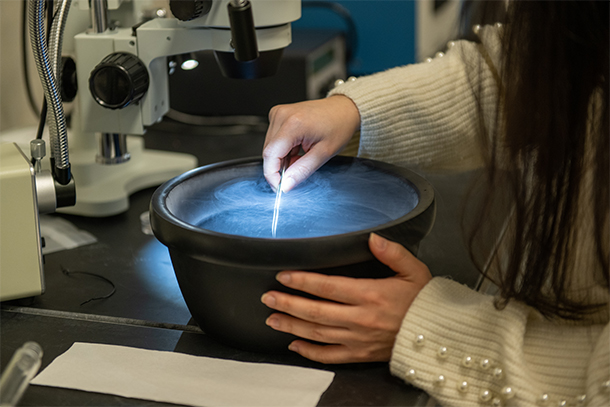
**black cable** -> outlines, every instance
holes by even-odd
[[[47,39],[47,45],[49,45],[49,39],[54,18],[54,0],[46,0],[47,22],[46,32],[47,36],[46,41]]]
[[[349,63],[353,62],[358,45],[358,36],[356,24],[349,10],[344,6],[338,3],[327,1],[302,1],[302,7],[310,7],[327,8],[339,15],[346,22],[347,26],[346,41],[347,39],[346,50],[346,62]]]
[[[60,265],[61,270],[64,275],[69,276],[72,274],[81,274],[91,276],[102,280],[110,284],[112,288],[111,292],[105,295],[91,298],[85,301],[80,304],[81,306],[92,301],[111,298],[110,297],[115,294],[116,290],[116,286],[112,281],[105,277],[101,275],[95,273],[84,271],[70,271],[62,265]]]
[[[42,139],[45,125],[46,124],[47,106],[46,98],[43,98],[43,101],[39,119],[39,122],[38,126],[36,139]]]

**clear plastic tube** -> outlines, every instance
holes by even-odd
[[[28,385],[40,367],[43,353],[41,346],[35,342],[27,342],[20,348],[15,353],[2,374],[0,381],[0,406],[16,406]]]

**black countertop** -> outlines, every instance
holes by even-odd
[[[409,406],[426,404],[428,398],[424,393],[391,376],[387,363],[344,365],[323,365],[306,360],[295,354],[261,354],[234,349],[216,341],[200,331],[192,321],[177,284],[167,249],[152,236],[143,232],[141,217],[147,210],[154,187],[133,194],[130,199],[130,208],[126,213],[106,218],[90,218],[56,214],[97,237],[97,243],[45,256],[46,293],[38,297],[2,303],[0,330],[1,334],[1,369],[7,365],[14,351],[27,341],[37,341],[44,350],[42,369],[77,341],[120,345],[252,362],[279,363],[330,370],[336,373],[335,379],[320,401],[320,406]],[[463,245],[459,225],[459,203],[472,174],[424,175],[436,188],[437,220],[432,232],[420,245],[419,257],[427,264],[433,275],[445,275],[473,287],[479,279]],[[231,128],[209,128],[185,126],[167,121],[157,126],[145,136],[147,147],[185,152],[197,155],[200,165],[236,158],[260,155],[265,133],[228,132]],[[19,405],[36,406],[80,406],[163,405],[153,402],[51,387],[29,386]],[[83,303],[89,299],[107,294],[112,288],[106,281],[81,273],[66,274],[70,272],[83,271],[104,276],[115,284],[116,292],[110,298]]]

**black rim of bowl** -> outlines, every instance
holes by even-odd
[[[415,188],[419,199],[415,208],[403,216],[391,221],[374,227],[347,233],[317,237],[297,238],[262,238],[228,234],[200,228],[179,219],[170,212],[165,203],[167,198],[174,188],[187,180],[205,173],[231,167],[262,164],[261,157],[251,157],[220,162],[193,169],[166,182],[155,191],[152,197],[150,207],[151,226],[156,237],[166,246],[201,260],[231,266],[247,265],[252,268],[279,269],[295,268],[308,269],[331,267],[371,260],[374,259],[368,248],[368,239],[371,232],[392,239],[391,233],[386,233],[397,226],[417,217],[430,208],[434,201],[434,191],[430,183],[414,172],[405,168],[379,161],[353,157],[337,156],[332,158],[330,162],[341,163],[361,162],[370,164],[376,169],[401,177]]]

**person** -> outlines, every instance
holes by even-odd
[[[276,291],[265,292],[261,301],[275,311],[266,321],[271,328],[298,336],[288,347],[304,357],[324,363],[389,361],[391,373],[431,394],[440,404],[452,406],[493,405],[610,405],[609,246],[609,57],[608,2],[586,1],[507,2],[503,23],[475,27],[476,40],[451,42],[446,53],[430,61],[392,69],[339,84],[323,99],[273,107],[263,152],[264,174],[271,186],[278,188],[280,163],[286,156],[291,160],[281,187],[287,193],[343,148],[359,130],[359,156],[427,170],[463,170],[485,167],[481,183],[488,191],[463,216],[473,224],[465,229],[474,262],[483,270],[482,256],[486,243],[498,236],[499,225],[492,220],[500,207],[510,208],[504,232],[490,266],[482,272],[499,287],[496,295],[480,293],[447,278],[433,277],[427,266],[401,246],[372,233],[368,246],[375,257],[395,271],[397,276],[378,280],[360,280],[301,271],[281,271],[276,277],[284,286],[317,296],[318,300]],[[437,275],[451,270],[433,270]]]

